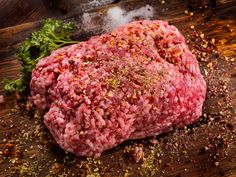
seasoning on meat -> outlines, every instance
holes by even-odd
[[[126,140],[153,136],[168,131],[174,126],[182,127],[191,123],[198,119],[202,112],[202,105],[205,99],[206,89],[206,84],[200,72],[198,63],[195,57],[190,51],[182,35],[176,27],[169,25],[165,21],[136,21],[120,27],[112,32],[99,36],[92,37],[87,41],[77,44],[69,46],[53,51],[51,55],[41,60],[32,72],[31,89],[31,99],[38,109],[45,113],[44,118],[44,122],[60,146],[67,151],[74,153],[79,156],[99,156],[104,151],[116,146]]]

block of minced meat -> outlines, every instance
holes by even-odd
[[[31,91],[31,99],[36,107],[44,114],[44,122],[57,142],[62,148],[79,156],[100,156],[102,152],[116,146],[126,140],[144,138],[160,134],[169,130],[174,126],[182,127],[191,123],[198,119],[202,112],[202,106],[205,99],[206,89],[206,84],[200,72],[198,63],[195,56],[191,53],[182,34],[174,27],[163,21],[149,21],[144,20],[130,23],[120,27],[113,31],[104,35],[91,37],[88,41],[82,42],[53,51],[51,55],[41,60],[33,71],[30,85]]]

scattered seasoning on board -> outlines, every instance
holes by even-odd
[[[195,13],[191,12],[189,14],[191,17],[195,15],[193,14]]]

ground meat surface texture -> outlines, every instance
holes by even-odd
[[[109,33],[92,37],[87,41],[82,42],[53,51],[51,55],[41,60],[33,71],[30,85],[31,91],[31,99],[36,107],[44,114],[44,122],[57,142],[62,148],[79,156],[100,156],[103,151],[114,147],[126,140],[131,139],[138,139],[157,135],[170,130],[173,126],[182,127],[191,123],[198,119],[202,112],[202,106],[205,99],[206,89],[206,84],[201,74],[196,58],[190,51],[183,36],[176,27],[170,25],[166,22],[157,20],[153,21],[145,21],[137,21],[124,25]]]

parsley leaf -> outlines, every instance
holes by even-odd
[[[17,51],[18,60],[21,62],[21,76],[19,79],[11,81],[6,79],[4,89],[9,92],[16,92],[14,91],[22,92],[29,88],[29,83],[31,79],[31,72],[35,67],[39,60],[49,55],[50,55],[51,51],[59,48],[66,45],[78,43],[79,42],[74,40],[70,39],[69,34],[75,30],[75,26],[72,22],[68,22],[63,24],[62,21],[58,20],[51,19],[47,19],[41,29],[32,33],[26,40],[23,44]]]

